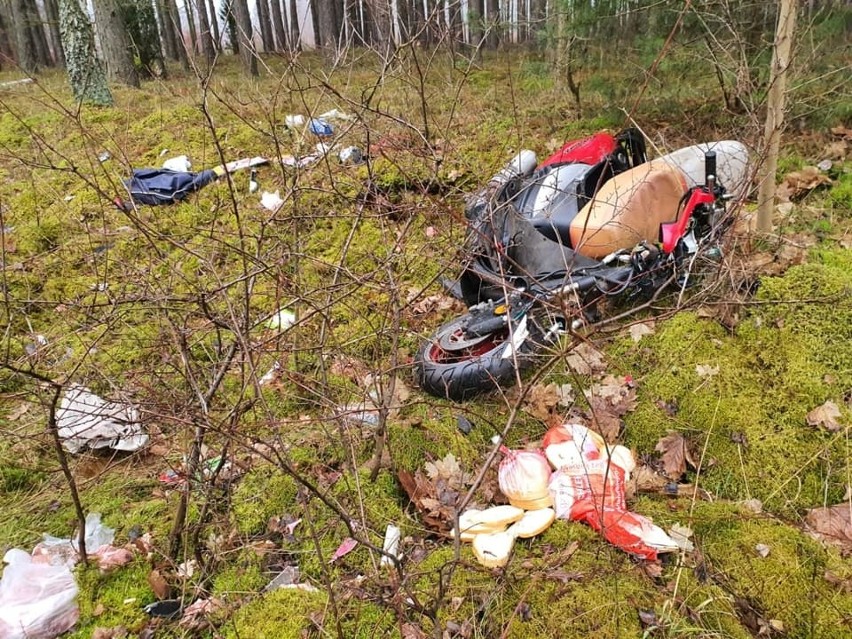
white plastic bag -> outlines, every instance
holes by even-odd
[[[63,445],[70,453],[77,453],[86,448],[97,449],[106,447],[122,451],[135,451],[147,445],[149,438],[141,426],[138,410],[132,405],[104,400],[85,387],[76,385],[68,388],[61,400],[57,414],[58,434],[63,441]]]
[[[23,550],[11,549],[3,558],[7,565],[0,580],[0,639],[52,639],[73,627],[80,615],[75,601],[78,591],[73,575],[67,566],[33,562],[32,557]]]
[[[44,533],[42,542],[36,545],[32,554],[36,561],[56,565],[64,565],[71,568],[79,561],[78,546],[78,538],[60,538]],[[91,556],[95,555],[99,549],[113,543],[115,530],[102,525],[100,513],[89,513],[86,518],[85,531],[85,542],[87,554]]]
[[[188,172],[191,168],[191,163],[186,155],[181,155],[165,160],[162,166],[165,169],[178,172]]]

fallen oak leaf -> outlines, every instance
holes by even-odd
[[[807,424],[814,427],[821,426],[830,432],[838,432],[842,427],[838,420],[841,416],[840,408],[833,402],[829,400],[820,406],[812,410],[806,415]]]
[[[629,332],[631,337],[634,342],[639,342],[644,336],[653,335],[655,330],[652,324],[644,322],[630,325]]]
[[[659,440],[655,447],[655,451],[660,452],[662,460],[664,472],[671,479],[676,480],[682,476],[686,471],[688,462],[692,467],[696,467],[685,439],[681,434],[675,431],[671,431],[665,436]]]
[[[825,541],[852,549],[852,506],[847,502],[828,507],[821,507],[812,509],[807,512],[805,519],[806,523],[816,537]]]
[[[148,583],[158,600],[163,600],[168,598],[170,593],[170,586],[158,570],[154,569],[148,575],[147,579]]]

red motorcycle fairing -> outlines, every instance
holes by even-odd
[[[616,150],[618,143],[613,135],[606,133],[598,133],[586,138],[569,141],[558,151],[550,156],[539,165],[539,169],[555,164],[578,163],[594,165],[601,161]]]

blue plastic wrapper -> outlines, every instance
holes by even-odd
[[[328,137],[333,135],[333,128],[327,121],[320,119],[311,119],[309,125],[310,132],[320,137]]]

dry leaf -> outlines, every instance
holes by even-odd
[[[411,310],[414,315],[422,315],[434,313],[441,313],[450,310],[462,310],[463,306],[459,300],[444,294],[435,294],[426,297],[417,302],[412,305]]]
[[[763,508],[762,502],[758,499],[748,499],[741,502],[740,501],[740,505],[746,510],[755,514],[759,514],[762,512]]]
[[[616,443],[621,429],[621,417],[614,411],[612,406],[608,400],[600,397],[593,396],[587,398],[592,416],[591,419],[591,428],[601,435],[607,443]]]
[[[358,384],[369,374],[369,369],[367,365],[357,358],[345,355],[338,355],[334,357],[329,368],[329,372],[337,376],[346,378]]]
[[[526,399],[524,403],[526,411],[533,416],[543,421],[547,421],[551,416],[552,412],[556,407],[559,401],[559,397],[556,384],[552,383],[546,385],[541,383],[536,383],[531,386],[527,392]]]
[[[606,370],[607,366],[602,353],[586,342],[582,342],[571,351],[567,356],[567,365],[569,369],[580,375],[590,375],[602,372]]]
[[[787,174],[777,189],[777,197],[782,201],[790,200],[803,195],[808,192],[822,185],[829,185],[833,182],[815,166],[807,166],[799,171],[795,171]]]
[[[835,403],[829,400],[822,405],[812,410],[807,414],[806,419],[809,426],[821,426],[830,432],[837,432],[842,427],[838,420],[841,416],[839,408]]]
[[[660,439],[654,449],[661,453],[662,462],[665,474],[673,480],[677,480],[686,472],[687,462],[694,466],[694,463],[689,452],[686,440],[679,432],[669,432],[666,436]]]
[[[425,469],[429,478],[435,481],[442,480],[446,481],[447,485],[453,488],[460,488],[469,483],[470,479],[469,475],[465,473],[452,453],[448,453],[443,459],[425,463]]]
[[[852,140],[852,129],[842,125],[839,125],[830,129],[831,133],[835,136],[842,137],[842,138]]]
[[[755,550],[760,557],[765,558],[770,554],[771,550],[769,546],[765,544],[760,543],[755,545]]]
[[[155,569],[149,573],[147,579],[148,583],[158,600],[163,600],[168,598],[170,593],[170,587],[169,585],[159,571]]]
[[[630,336],[634,342],[639,342],[643,336],[649,335],[653,335],[655,331],[652,324],[643,322],[631,325],[629,329]]]
[[[809,510],[805,518],[806,523],[817,537],[825,541],[852,548],[852,506],[847,502],[828,507],[822,507]]]
[[[842,578],[833,572],[831,571],[826,571],[824,575],[825,581],[845,593],[852,593],[852,578]]]
[[[96,627],[93,631],[91,639],[123,639],[128,636],[128,630],[123,626],[117,626],[112,628]]]
[[[401,639],[428,639],[429,635],[422,630],[419,626],[413,623],[404,623],[401,628]]]

